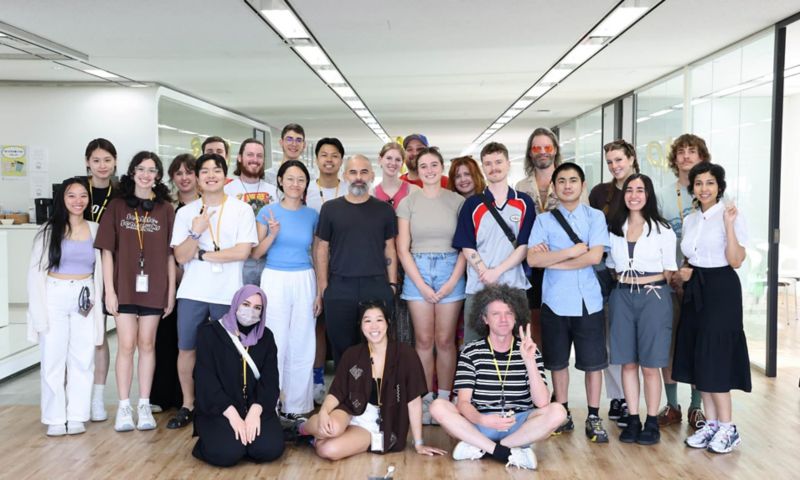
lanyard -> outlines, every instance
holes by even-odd
[[[321,201],[324,204],[326,200],[325,199],[323,193],[323,186],[322,188],[319,182],[319,179],[317,179],[316,182],[320,190],[319,190]],[[333,198],[338,198],[339,189],[340,187],[341,181],[337,179],[337,184],[334,196]]]
[[[382,394],[383,378],[377,378],[374,364],[374,360],[372,355],[373,353],[371,345],[368,345],[369,350],[370,354],[371,366],[372,376],[377,384],[378,388],[377,403],[379,408],[382,406],[381,395]]]
[[[676,182],[675,186],[677,199],[677,204],[679,212],[679,216],[681,220],[682,223],[684,219],[684,218],[682,206],[682,201],[681,186],[679,182]],[[694,210],[694,205],[692,205],[692,213]]]
[[[144,264],[144,251],[143,249],[144,245],[143,238],[144,240],[143,231],[140,222],[138,214],[138,209],[135,209],[134,211],[136,222],[137,232],[137,236],[140,248],[140,255],[139,262],[140,270],[143,274]],[[149,214],[149,211],[146,212],[142,223],[146,224]]]
[[[510,352],[509,350],[505,370],[505,374],[501,377],[499,366],[492,345],[491,341],[487,336],[487,342],[489,346],[492,356],[493,361],[501,388],[501,409],[505,409],[505,399],[504,384],[507,377],[511,358],[513,353],[514,345],[514,340],[512,339]]]
[[[242,368],[243,386],[242,391],[243,397],[246,403],[247,397],[247,362],[245,357],[243,354],[242,359]],[[249,352],[249,347],[245,347],[245,352]]]
[[[104,200],[101,207],[96,214],[92,213],[91,216],[93,222],[99,222],[102,214],[106,207],[108,201],[111,196],[112,190],[112,185],[113,184],[109,183],[109,187]],[[89,184],[90,201],[94,206],[93,197],[93,188],[91,178]]]
[[[227,195],[223,195],[222,203],[217,218],[216,235],[209,224],[209,234],[211,238],[212,242],[214,246],[214,251],[219,251],[220,247],[217,240],[221,240],[220,233],[220,229],[221,221],[227,199]],[[205,209],[206,205],[203,200],[203,206]]]

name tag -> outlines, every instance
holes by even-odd
[[[374,452],[383,452],[384,448],[384,435],[382,431],[377,433],[371,433],[371,445],[370,450]]]
[[[223,267],[221,263],[211,263],[211,272],[214,273],[222,273],[223,271]]]
[[[136,277],[135,288],[136,293],[147,293],[149,290],[149,274],[138,274]]]

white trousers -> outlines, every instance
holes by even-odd
[[[265,268],[261,276],[261,287],[267,295],[266,325],[274,335],[277,348],[279,378],[284,412],[298,414],[307,413],[313,410],[313,365],[316,351],[315,332],[316,319],[313,314],[313,305],[316,294],[316,281],[313,269],[298,271],[282,271]]]
[[[89,287],[90,297],[95,304],[94,308],[102,308],[95,295],[92,278],[81,280],[62,280],[48,277],[47,292],[48,330],[39,336],[41,355],[41,422],[48,425],[62,425],[69,421],[85,422],[89,420],[91,394],[94,374],[95,336],[94,324],[92,315],[85,317],[78,313],[78,301],[82,287]]]

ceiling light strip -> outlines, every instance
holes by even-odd
[[[322,81],[327,86],[331,89],[354,114],[360,120],[379,138],[384,142],[390,142],[389,136],[343,74],[338,68],[290,3],[285,0],[271,0],[267,2],[256,0],[244,0],[247,5],[267,24]]]
[[[589,60],[664,2],[664,0],[650,0],[651,6],[641,6],[648,1],[622,0],[610,11],[584,36],[567,52],[557,61],[523,94],[519,97],[480,134],[465,151],[474,151],[484,142],[507,124],[557,86]]]

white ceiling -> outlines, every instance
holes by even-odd
[[[509,0],[501,2],[462,0],[379,2],[372,0],[294,0],[290,3],[391,136],[423,132],[449,156],[459,153],[616,4],[613,0],[552,1],[548,0]],[[87,54],[92,64],[138,81],[161,83],[280,128],[289,121],[303,124],[309,137],[338,136],[349,151],[374,155],[381,143],[242,0],[72,0],[63,3],[44,0],[2,0],[1,21]],[[575,116],[758,31],[800,10],[797,0],[754,2],[750,0],[668,0],[492,138],[508,144],[514,157],[521,154],[527,136],[535,126],[551,126]],[[0,80],[96,81],[93,77],[45,62],[0,59]]]

